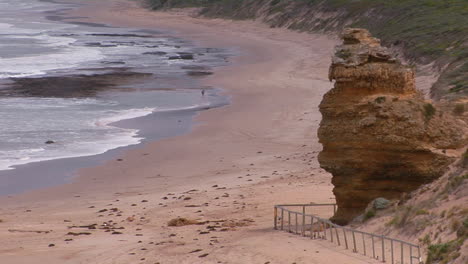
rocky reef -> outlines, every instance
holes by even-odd
[[[400,198],[402,194],[414,190],[421,185],[432,181],[442,175],[458,154],[457,150],[467,143],[467,129],[466,124],[441,111],[429,101],[425,101],[415,88],[415,74],[413,69],[400,63],[386,48],[380,46],[380,41],[372,36],[366,29],[348,28],[342,34],[343,44],[337,47],[329,73],[329,79],[335,81],[334,88],[325,94],[320,106],[320,110],[323,116],[318,133],[319,139],[323,146],[323,150],[319,156],[320,166],[333,175],[332,181],[338,209],[332,220],[339,224],[346,224],[364,211],[369,202],[378,197],[390,199]]]

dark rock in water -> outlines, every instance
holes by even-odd
[[[195,49],[197,53],[222,53],[223,51],[223,49],[215,48],[198,48],[196,49]]]
[[[119,45],[111,44],[104,44],[97,42],[91,42],[84,44],[89,47],[116,47]]]
[[[123,46],[134,46],[138,44],[139,43],[137,43],[133,41],[109,41],[112,43]]]
[[[160,51],[155,51],[157,52],[144,52],[143,55],[156,55],[160,56],[165,55],[168,53]]]
[[[98,46],[102,43],[96,42],[91,42],[89,43],[85,43],[86,46],[92,46],[90,47]]]
[[[55,142],[56,141],[49,140],[44,143],[46,144],[54,144]]]
[[[179,56],[171,56],[170,55],[169,60],[179,60],[177,59],[186,60],[193,60],[194,58],[193,54],[189,53],[179,53]]]
[[[180,67],[182,68],[180,69],[195,70],[200,70],[205,71],[210,69],[209,67],[197,65],[185,65]]]
[[[203,76],[212,75],[213,73],[214,72],[200,71],[189,71],[188,70],[187,75],[192,76]]]
[[[191,54],[187,54],[185,55],[181,55],[180,58],[184,60],[193,60],[194,58],[195,57]]]
[[[186,60],[192,60],[194,59],[194,55],[190,53],[179,53],[180,58]]]
[[[143,38],[151,38],[154,36],[148,35],[130,34],[116,34],[98,33],[94,33],[92,34],[87,34],[90,36],[95,36],[112,37],[126,37]]]
[[[125,64],[125,62],[121,61],[103,61],[100,63],[105,64],[111,65],[118,64]]]
[[[0,89],[0,96],[33,97],[48,97],[71,98],[88,97],[95,96],[98,92],[114,88],[118,85],[125,84],[125,82],[135,80],[133,79],[149,76],[152,74],[145,73],[131,72],[124,68],[117,70],[113,68],[114,72],[101,74],[62,76],[60,77],[54,76],[34,78],[18,78],[10,79],[14,82],[7,87]]]
[[[54,247],[56,245],[54,244],[49,244],[48,247]]]
[[[78,25],[82,25],[90,27],[103,27],[110,28],[112,27],[105,24],[98,23],[84,22],[74,21],[70,21],[66,23],[68,23]],[[85,18],[83,17],[75,17],[75,19],[78,18]],[[71,19],[71,17],[66,17],[66,19]],[[62,19],[64,18],[63,16]]]

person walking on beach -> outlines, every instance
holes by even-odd
[[[202,89],[201,93],[203,97],[205,94],[205,89]]]

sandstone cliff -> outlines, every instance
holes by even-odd
[[[402,193],[410,191],[441,176],[456,157],[456,150],[466,144],[466,125],[444,113],[422,98],[415,88],[414,70],[402,64],[390,54],[386,48],[381,47],[378,39],[371,37],[366,29],[346,29],[343,34],[343,45],[338,46],[329,73],[330,80],[335,80],[335,87],[324,96],[320,109],[323,117],[318,133],[319,139],[324,147],[318,158],[322,167],[333,174],[334,192],[339,209],[333,218],[338,224],[345,224],[361,213],[370,201],[378,197],[390,199],[399,198]]]

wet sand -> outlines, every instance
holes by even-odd
[[[70,15],[90,18],[79,21],[148,29],[161,29],[173,31],[176,36],[192,40],[205,46],[231,48],[238,50],[241,55],[233,59],[232,65],[215,69],[215,73],[204,78],[203,85],[223,88],[233,101],[228,106],[204,111],[195,118],[196,124],[188,134],[152,142],[128,151],[98,167],[81,169],[77,178],[69,184],[8,197],[1,198],[0,221],[0,263],[263,263],[378,263],[367,258],[339,248],[326,241],[312,240],[273,230],[273,205],[280,203],[334,202],[330,175],[319,168],[316,157],[321,149],[316,133],[321,117],[317,108],[322,96],[332,85],[326,78],[335,40],[326,36],[293,32],[283,29],[273,29],[252,21],[232,21],[189,17],[186,12],[154,13],[136,7],[133,1],[107,0],[98,3],[87,1],[84,7]],[[169,228],[167,222],[177,216],[199,221],[204,224]],[[331,215],[330,211],[319,211],[322,216]]]

